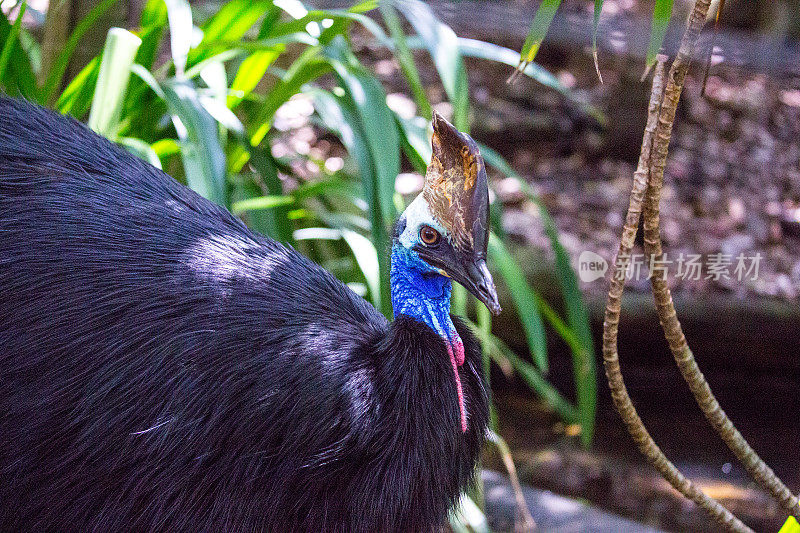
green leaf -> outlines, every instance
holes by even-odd
[[[581,437],[583,443],[587,446],[591,443],[594,432],[597,394],[596,367],[594,356],[594,347],[588,315],[578,283],[576,275],[570,263],[569,256],[560,241],[555,223],[538,197],[527,182],[520,178],[501,156],[486,146],[479,145],[483,157],[487,164],[492,166],[509,177],[516,180],[521,189],[538,208],[541,220],[552,247],[555,257],[556,274],[564,299],[569,327],[577,342],[571,343],[574,377],[576,389],[577,405],[582,430]]]
[[[243,135],[239,135],[238,140],[247,153],[252,166],[257,172],[266,188],[269,195],[276,196],[283,196],[283,186],[278,174],[275,162],[268,148],[253,146],[249,140]],[[250,213],[251,220],[256,222],[256,228],[277,240],[291,245],[293,241],[293,225],[290,219],[287,206],[278,206],[271,210]],[[258,186],[253,185],[248,188],[248,197],[258,196],[263,194]]]
[[[202,196],[222,206],[226,206],[226,161],[225,154],[220,144],[217,121],[208,113],[201,103],[198,92],[189,80],[170,80],[162,86],[165,98],[181,142],[181,152],[188,186]]]
[[[22,2],[18,11],[16,19],[7,37],[5,38],[4,43],[0,52],[0,82],[6,78],[6,72],[12,53],[17,46],[22,22],[27,6],[27,2]]]
[[[380,10],[386,25],[390,31],[390,34],[395,45],[394,53],[410,86],[419,110],[419,114],[429,120],[432,118],[432,110],[423,85],[412,54],[405,37],[401,22],[394,8],[389,0],[385,0],[380,3]]]
[[[656,0],[652,19],[650,40],[646,57],[646,71],[649,71],[656,62],[656,57],[660,50],[664,40],[671,17],[673,5],[673,0]]]
[[[404,151],[416,170],[423,174],[426,172],[426,168],[431,159],[432,151],[430,136],[428,133],[428,127],[429,121],[423,118],[418,116],[408,119],[395,115],[402,137]]]
[[[22,17],[17,17],[13,26],[9,21],[4,13],[0,10],[0,43],[11,43],[2,47],[4,52],[8,49],[9,58],[4,72],[0,77],[0,86],[10,95],[15,96],[19,95],[29,100],[40,101],[40,92],[32,66],[33,60],[23,48],[14,44],[21,43],[21,37],[26,34],[19,25]],[[16,33],[18,38],[11,38]],[[14,30],[15,24],[19,30]]]
[[[124,147],[129,152],[146,161],[157,168],[162,169],[160,158],[153,148],[147,143],[140,139],[129,137],[121,137],[116,139],[116,142]]]
[[[60,85],[72,55],[78,44],[88,29],[92,27],[102,15],[115,4],[119,0],[101,0],[77,25],[67,40],[64,48],[59,54],[54,62],[50,72],[48,74],[42,91],[43,97],[46,102],[52,102],[55,98],[55,94]]]
[[[272,209],[276,207],[290,205],[294,203],[294,198],[290,196],[260,196],[234,202],[231,207],[232,213],[239,214],[246,211]]]
[[[230,87],[230,94],[227,99],[227,104],[229,108],[233,109],[246,97],[253,91],[264,76],[272,63],[283,51],[285,47],[281,46],[273,50],[269,50],[254,52],[242,62]]]
[[[602,125],[607,124],[607,119],[601,111],[577,96],[575,92],[565,86],[551,73],[546,69],[532,62],[523,68],[522,73],[545,86],[558,92],[566,98],[576,104],[585,112],[591,116]],[[459,47],[463,55],[502,63],[511,66],[517,65],[519,60],[519,54],[510,49],[488,42],[472,39],[458,38]]]
[[[366,142],[369,148],[377,180],[373,198],[367,197],[367,203],[379,205],[382,219],[380,223],[385,227],[395,219],[396,213],[393,200],[395,192],[395,180],[400,170],[400,141],[393,113],[386,104],[386,95],[379,81],[358,64],[343,38],[337,37],[326,48],[326,53],[354,108]]]
[[[600,83],[603,83],[599,67],[598,59],[597,38],[600,19],[604,0],[595,0],[594,7],[593,28],[592,47],[594,64]]]
[[[489,255],[508,287],[521,321],[534,362],[539,370],[543,373],[548,373],[548,364],[546,334],[534,292],[527,281],[522,270],[504,245],[495,235],[491,233],[488,248]]]
[[[520,54],[518,70],[522,70],[524,67],[533,62],[544,39],[548,31],[562,0],[542,0],[535,14],[529,31]]]
[[[256,114],[252,124],[257,126],[251,137],[251,143],[255,146],[260,144],[270,129],[273,116],[279,107],[300,90],[302,86],[333,70],[330,63],[319,56],[319,50],[315,48],[309,48],[295,61],[286,73],[270,92],[261,107]]]
[[[376,249],[384,252],[378,254],[380,281],[380,291],[376,297],[379,303],[375,306],[390,318],[391,312],[389,285],[389,274],[390,266],[388,256],[390,242],[378,200],[378,176],[370,146],[361,127],[355,106],[350,100],[321,90],[309,91],[314,101],[315,107],[325,127],[338,135],[351,156],[356,161],[364,190],[364,195],[370,209],[369,214],[373,240]]]
[[[464,531],[478,533],[490,533],[487,521],[485,516],[478,505],[467,495],[462,493],[457,506],[451,513],[450,518],[450,523],[453,528],[459,532]]]
[[[518,356],[500,339],[494,335],[485,333],[472,322],[468,322],[478,338],[488,344],[491,356],[496,362],[502,366],[510,365],[523,381],[553,409],[566,423],[577,423],[581,421],[579,413],[573,405],[564,398],[562,394],[545,379],[534,366]]]
[[[469,99],[467,73],[460,51],[457,36],[450,27],[440,21],[427,4],[419,0],[395,0],[395,4],[413,27],[422,40],[433,60],[442,83],[454,110],[453,121],[456,128],[465,132],[469,132]]]
[[[357,232],[343,229],[342,236],[350,248],[365,279],[374,305],[377,309],[381,309],[380,270],[380,263],[378,259],[378,252],[372,241]]]
[[[218,41],[234,41],[240,39],[266,14],[273,8],[272,2],[264,0],[230,0],[222,5],[218,12],[203,25],[203,43]],[[189,64],[194,64],[208,56],[209,50],[199,47],[191,52],[189,59]]]
[[[95,56],[70,83],[60,95],[55,105],[56,110],[64,114],[68,114],[79,119],[84,116],[90,107],[100,68],[101,56]]]
[[[94,131],[110,139],[116,136],[118,125],[134,59],[141,42],[140,38],[122,28],[111,28],[108,33],[103,52],[89,117],[87,124]]]
[[[193,26],[191,9],[187,0],[165,0],[167,8],[170,33],[170,49],[177,76],[183,77],[185,72],[192,41]]]

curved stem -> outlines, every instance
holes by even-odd
[[[751,475],[785,510],[796,518],[800,519],[800,502],[751,447],[721,408],[696,362],[682,330],[666,280],[666,271],[660,268],[657,274],[651,267],[651,283],[659,319],[674,358],[683,376],[705,416],[723,440]],[[660,232],[659,208],[669,143],[678,102],[695,44],[688,41],[685,36],[678,54],[672,66],[659,113],[649,168],[649,184],[646,192],[643,218],[645,252],[652,265],[665,265]],[[696,36],[706,15],[702,13],[702,19],[698,20]],[[693,26],[691,20],[687,36]]]
[[[606,373],[614,403],[640,451],[647,459],[674,488],[709,513],[719,523],[734,532],[752,532],[749,528],[719,503],[702,492],[669,461],[648,432],[637,412],[627,391],[620,367],[617,343],[622,294],[624,290],[624,281],[641,215],[644,196],[647,188],[651,154],[664,87],[664,58],[659,58],[655,73],[648,111],[648,119],[644,135],[638,167],[635,173],[625,224],[616,260],[611,268],[609,295],[606,307],[603,334],[603,354]]]

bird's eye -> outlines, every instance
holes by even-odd
[[[419,234],[421,241],[425,244],[429,246],[435,245],[439,242],[441,237],[439,232],[431,227],[424,224],[420,229]]]

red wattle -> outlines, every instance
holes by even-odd
[[[457,363],[457,356],[449,343],[448,346],[448,351],[454,374],[458,397],[461,423],[461,427],[462,433],[466,433],[467,429],[467,417],[462,386],[458,371],[458,367],[463,364],[464,356],[463,343],[458,339],[457,344],[461,350],[461,363]]]

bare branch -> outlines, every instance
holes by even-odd
[[[656,65],[648,112],[648,119],[643,138],[639,163],[634,177],[626,219],[616,260],[611,269],[609,295],[605,313],[603,343],[603,354],[606,373],[615,405],[640,451],[647,459],[674,488],[705,510],[717,521],[732,531],[741,532],[752,531],[719,503],[702,492],[671,463],[652,438],[638,415],[625,386],[620,366],[617,343],[622,294],[624,290],[624,281],[641,215],[644,197],[648,184],[651,154],[655,138],[664,90],[665,58],[660,56]]]
[[[681,372],[702,411],[713,427],[755,480],[788,512],[800,520],[800,502],[750,446],[728,417],[717,401],[697,364],[681,328],[667,283],[664,270],[657,274],[651,271],[651,282],[659,318],[671,351]],[[646,194],[644,212],[644,235],[645,251],[652,265],[664,260],[660,232],[659,206],[663,184],[668,149],[678,102],[695,43],[689,42],[685,35],[679,53],[672,65],[660,110],[650,161],[649,184]],[[706,15],[698,13],[697,3],[687,33],[697,35]]]

